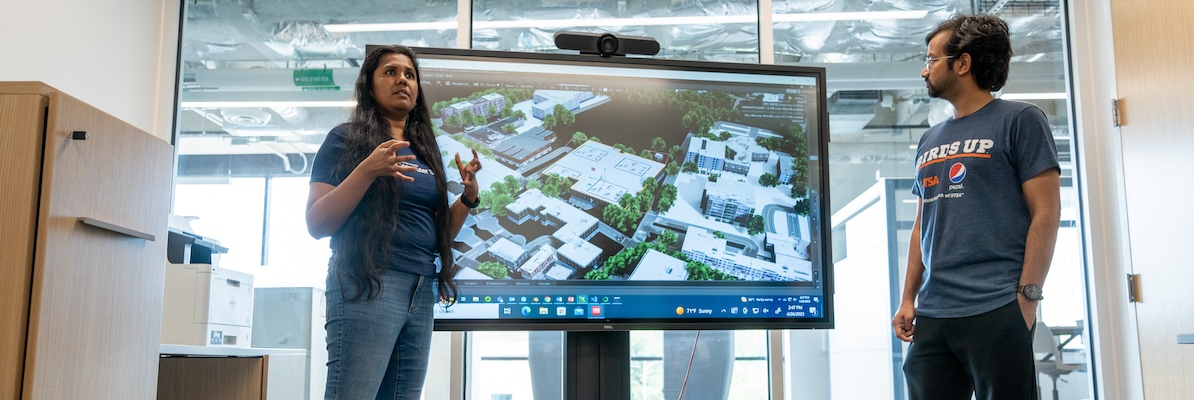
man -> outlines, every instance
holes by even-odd
[[[901,304],[892,322],[896,337],[910,344],[904,367],[911,399],[1000,399],[1034,399],[1038,397],[1032,350],[1032,336],[1037,306],[1055,245],[1060,216],[1059,173],[1056,149],[1045,114],[1034,105],[995,99],[991,93],[1002,88],[1007,79],[1011,49],[1007,23],[996,17],[985,15],[958,15],[938,25],[926,38],[928,53],[922,75],[930,96],[948,100],[956,110],[952,118],[927,130],[917,148],[916,179],[912,192],[919,197],[917,214],[910,241],[907,273]]]

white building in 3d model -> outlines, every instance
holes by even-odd
[[[568,266],[578,270],[588,269],[593,267],[601,253],[600,248],[577,237],[572,237],[563,243],[557,250],[558,260]]]
[[[684,162],[693,162],[701,173],[707,174],[714,173],[720,173],[726,158],[726,147],[724,143],[719,141],[710,140],[706,138],[692,138],[689,143]]]
[[[552,235],[557,245],[572,237],[587,239],[598,229],[598,219],[589,214],[570,205],[561,199],[544,195],[539,189],[527,189],[517,197],[515,201],[506,206],[507,218],[513,222],[520,225],[530,220],[537,221],[545,226],[553,226],[560,227]]]
[[[535,221],[545,226],[554,226],[559,228],[550,236],[555,247],[555,260],[573,270],[592,268],[601,252],[600,248],[587,241],[597,231],[599,224],[598,219],[558,198],[547,196],[537,189],[527,189],[517,197],[515,201],[506,206],[507,218],[519,225]],[[571,272],[553,267],[552,266],[545,277],[551,279],[565,279]]]
[[[476,99],[463,101],[441,108],[440,113],[441,118],[445,120],[452,116],[462,115],[463,111],[467,110],[474,115],[481,115],[487,118],[492,117],[488,110],[492,107],[496,111],[494,114],[500,113],[505,107],[505,97],[496,93],[491,93]]]
[[[774,173],[778,178],[778,182],[781,184],[789,184],[794,176],[795,176],[796,170],[794,166],[795,158],[786,155],[782,155],[778,159],[774,167]]]
[[[724,141],[720,141],[694,137],[689,140],[684,161],[696,164],[700,173],[709,174],[732,173],[742,175],[747,175],[753,162],[766,162],[770,157],[772,152],[757,144],[756,138],[760,137],[773,138],[778,136],[769,130],[750,126],[722,121],[716,121],[710,129],[710,133],[715,136],[720,136],[721,132],[729,133],[730,137]]]
[[[755,210],[755,186],[748,183],[727,179],[723,179],[716,182],[710,182],[706,184],[701,203],[702,214],[719,221],[745,224]]]
[[[685,268],[685,262],[653,249],[650,249],[645,253],[632,273],[627,279],[631,281],[682,281],[687,279],[688,274]]]
[[[542,119],[553,112],[555,105],[562,105],[569,110],[576,110],[585,101],[594,98],[595,94],[590,91],[547,90],[546,90],[534,90],[533,97],[532,114],[535,118]]]
[[[812,281],[812,265],[810,261],[792,257],[777,258],[776,262],[758,259],[740,254],[727,251],[726,240],[715,237],[712,232],[700,227],[690,227],[686,232],[682,248],[682,252],[691,259],[707,264],[715,269],[743,280],[764,281]]]
[[[513,271],[526,261],[529,256],[523,247],[505,238],[500,238],[488,247],[488,251],[492,257],[503,264],[509,269]]]
[[[515,169],[519,168],[547,154],[553,149],[551,144],[556,140],[555,132],[539,127],[534,128],[503,141],[491,147],[497,160]]]
[[[646,179],[661,179],[664,172],[664,164],[632,154],[623,153],[608,145],[592,141],[587,141],[544,170],[542,174],[554,174],[573,179],[577,181],[569,189],[573,201],[581,201],[596,205],[604,203],[617,204],[623,194],[633,195],[641,190]]]
[[[555,251],[550,245],[543,245],[536,251],[528,256],[527,260],[519,267],[519,273],[520,271],[525,279],[534,279],[541,274],[545,272],[548,268],[554,264],[554,260]]]

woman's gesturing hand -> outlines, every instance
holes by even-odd
[[[410,142],[391,139],[377,146],[369,156],[357,167],[373,177],[391,176],[409,182],[414,182],[413,178],[404,174],[417,170],[417,166],[409,162],[416,160],[416,155],[396,155],[396,151],[410,146]]]
[[[477,200],[479,195],[479,190],[476,178],[476,172],[482,168],[476,151],[472,150],[473,159],[466,164],[462,162],[459,152],[455,154],[455,161],[461,176],[464,189],[463,194],[473,201]]]

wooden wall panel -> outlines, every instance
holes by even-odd
[[[3,166],[0,176],[0,204],[4,204],[0,211],[0,356],[0,398],[15,399],[20,397],[23,374],[35,238],[42,151],[42,131],[47,99],[39,95],[10,95],[0,91],[0,162]]]
[[[1178,333],[1194,333],[1194,267],[1194,203],[1194,187],[1187,178],[1194,170],[1194,99],[1194,76],[1188,68],[1194,64],[1194,32],[1187,27],[1190,17],[1194,15],[1194,3],[1187,1],[1161,0],[1111,0],[1111,12],[1113,24],[1117,91],[1121,102],[1122,125],[1121,130],[1132,268],[1141,278],[1142,300],[1136,306],[1144,394],[1147,399],[1190,399],[1194,388],[1194,345],[1178,345],[1176,339]]]

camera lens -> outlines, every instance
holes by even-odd
[[[612,35],[606,34],[600,37],[598,41],[598,49],[601,55],[609,55],[616,54],[619,46],[618,39]]]

